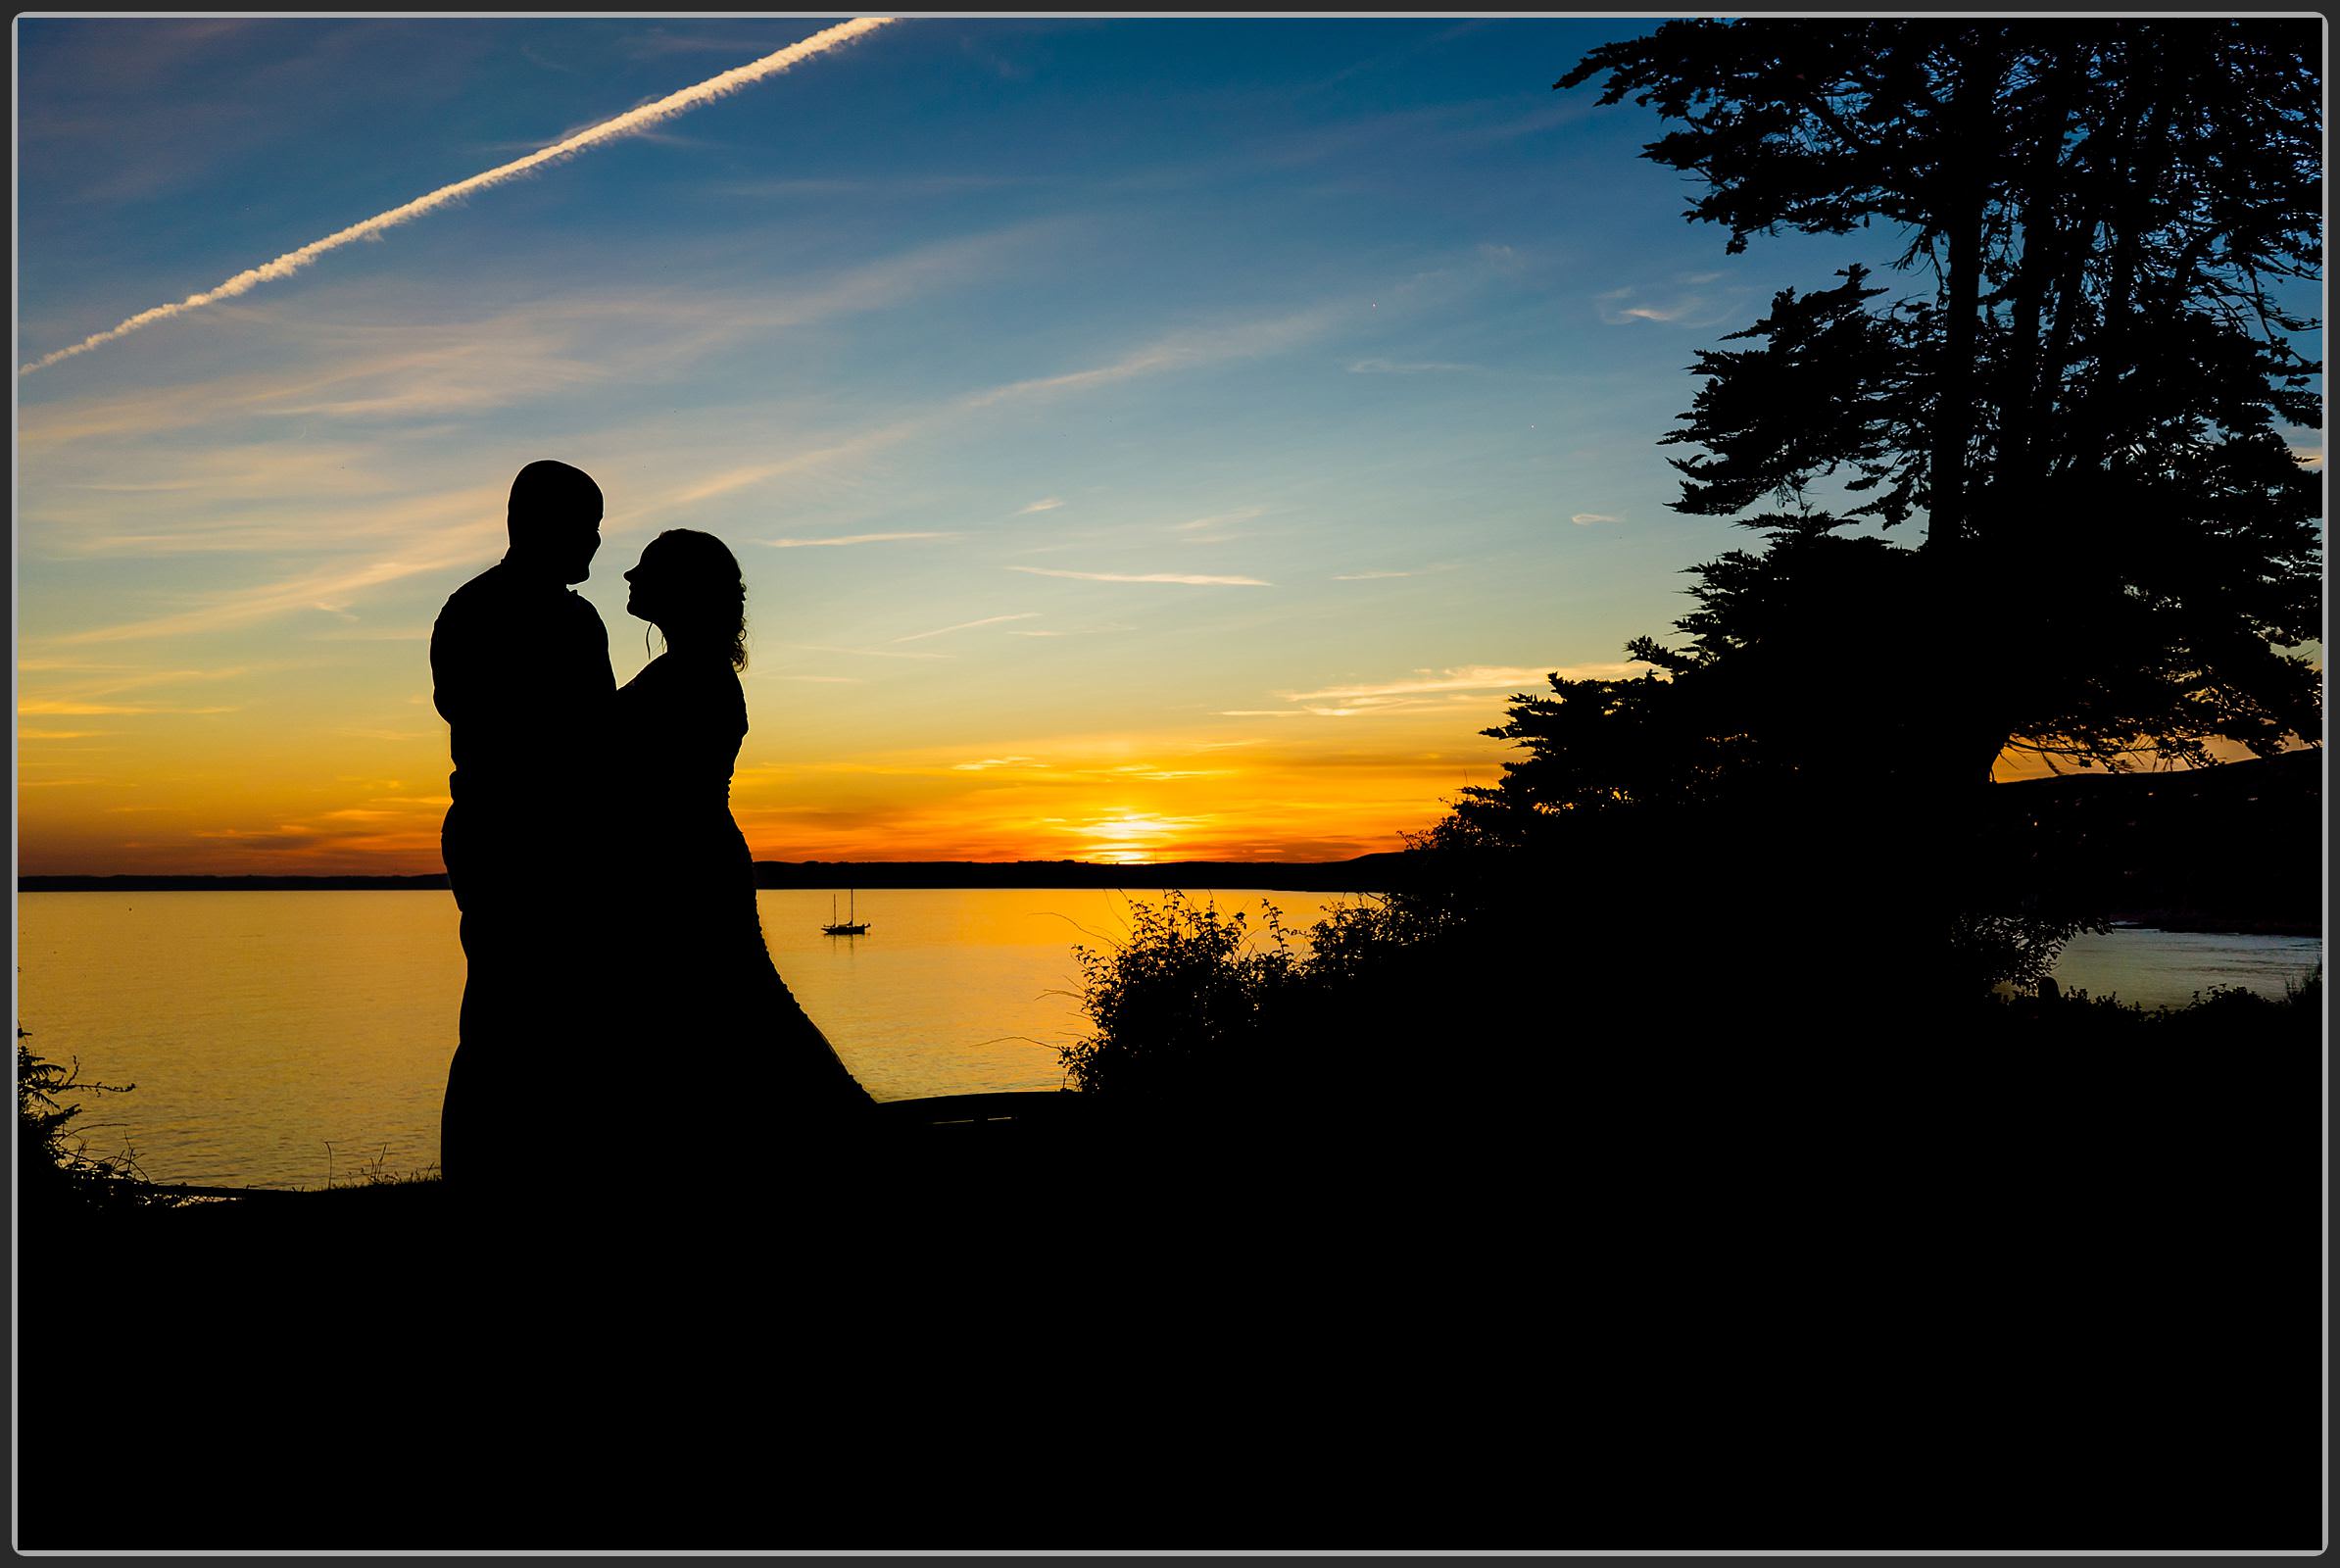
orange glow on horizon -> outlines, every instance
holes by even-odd
[[[2080,766],[2076,761],[2059,760],[2054,766],[2038,752],[2011,745],[2003,751],[1990,768],[1993,783],[2007,783],[2060,776],[2103,775],[2106,771],[2101,765]],[[2214,760],[2221,763],[2251,760],[2255,754],[2238,742],[2212,739],[2207,746]],[[2150,750],[2133,753],[2128,760],[2134,770],[2154,770],[2158,765]],[[2297,736],[2287,737],[2294,748],[2301,744]]]
[[[793,861],[1017,860],[1137,864],[1175,860],[1321,861],[1394,851],[1440,819],[1463,785],[1493,783],[1513,748],[1482,737],[1457,746],[1451,715],[1434,719],[1324,720],[1314,732],[1053,736],[837,759],[775,756],[750,744],[735,777],[731,807],[756,859]],[[67,721],[29,717],[20,725],[19,874],[409,875],[440,872],[439,829],[447,806],[444,727],[434,717],[397,731],[257,735],[235,729],[232,716],[173,719],[147,733],[103,716]],[[2050,774],[2038,754],[2009,750],[1993,770],[2001,783]],[[794,745],[810,755],[820,743],[802,737]],[[2225,746],[2222,760],[2249,755]]]
[[[1171,860],[1327,861],[1403,848],[1403,835],[1431,827],[1465,783],[1492,781],[1507,748],[1489,740],[1455,748],[1449,724],[1326,721],[1319,735],[1084,735],[816,760],[760,754],[752,737],[734,777],[731,808],[757,860],[1065,860],[1134,864]],[[278,732],[264,747],[234,726],[186,719],[144,747],[124,733],[53,739],[20,732],[20,874],[409,875],[440,872],[439,829],[447,805],[444,725],[380,738],[315,731],[310,748]]]

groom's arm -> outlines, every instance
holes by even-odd
[[[459,689],[456,673],[465,662],[460,646],[463,640],[456,615],[444,611],[434,623],[428,646],[433,707],[452,727],[458,722],[458,716],[465,705]]]
[[[594,607],[571,590],[563,606],[562,634],[558,654],[570,710],[562,716],[569,727],[586,733],[585,738],[598,742],[605,738],[612,720],[615,685],[606,627]]]

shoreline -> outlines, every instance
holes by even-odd
[[[2145,911],[2108,916],[2108,925],[2114,930],[2153,930],[2171,934],[2321,938],[2324,930],[2321,922],[2274,918],[2191,914],[2178,911]]]

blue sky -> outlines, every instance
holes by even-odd
[[[1692,564],[1746,538],[1727,522],[1679,516],[1660,438],[1689,402],[1693,351],[1884,242],[1776,240],[1727,258],[1721,232],[1684,223],[1679,177],[1636,157],[1655,117],[1550,86],[1588,47],[1656,23],[1589,20],[908,20],[730,96],[323,257],[295,273],[19,379],[20,826],[24,869],[433,868],[446,737],[428,705],[422,639],[447,593],[501,553],[502,493],[523,462],[560,456],[599,477],[610,508],[592,581],[621,681],[649,657],[617,576],[659,527],[701,527],[731,542],[751,581],[753,725],[734,800],[761,857],[1338,856],[1392,846],[1504,751],[1475,734],[1549,669],[1615,672],[1627,637],[1669,629]],[[815,32],[820,19],[23,20],[20,24],[20,365],[347,225]]]

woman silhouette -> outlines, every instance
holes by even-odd
[[[715,1117],[694,1123],[694,1163],[754,1172],[810,1139],[867,1122],[874,1104],[793,997],[772,964],[760,928],[750,850],[728,808],[732,768],[749,724],[738,670],[745,665],[745,587],[737,561],[720,539],[679,528],[658,534],[628,572],[628,612],[658,626],[667,648],[616,694],[619,761],[627,780],[628,879],[640,929],[628,932],[634,1038],[666,1066],[707,1085]]]

